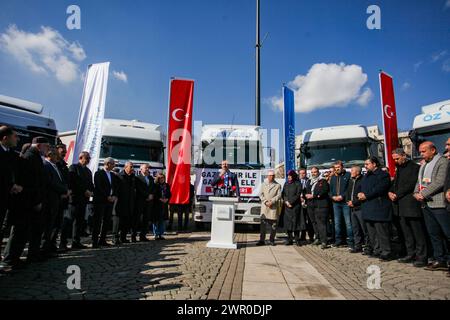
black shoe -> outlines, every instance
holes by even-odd
[[[287,246],[293,245],[293,241],[291,240],[287,240],[285,243],[286,247]]]
[[[9,268],[12,270],[16,270],[23,269],[29,265],[29,263],[28,261],[24,261],[19,259],[19,260],[14,261],[10,261],[2,262],[2,266],[3,264],[5,269]]]
[[[58,253],[63,253],[68,251],[70,249],[66,246],[68,245],[63,244],[65,245],[60,245],[58,249]]]
[[[374,252],[370,254],[369,257],[372,258],[378,258],[382,255],[379,253]]]
[[[275,242],[274,241],[270,241],[270,245],[272,246],[276,246]]]
[[[420,261],[418,260],[413,262],[413,266],[418,268],[422,268],[427,266],[427,263],[424,261]]]
[[[320,246],[322,250],[324,250],[329,248],[331,247],[324,243],[322,244],[320,245],[322,246]]]
[[[74,242],[76,243],[72,243],[71,249],[87,249],[88,247],[78,242]]]
[[[28,256],[26,260],[28,264],[29,263],[40,263],[45,261],[46,260],[45,256],[41,254],[36,254],[38,255]]]
[[[299,241],[294,242],[297,244],[295,245],[299,247],[303,245],[303,242],[298,240]]]
[[[98,244],[100,245],[98,246],[105,247],[111,247],[111,245],[109,243],[108,244],[106,240],[101,240]]]
[[[360,248],[349,248],[349,253],[361,253],[362,251],[362,249]]]
[[[391,261],[395,259],[395,258],[392,254],[388,254],[386,255],[380,255],[380,261]]]
[[[161,236],[160,235],[159,240],[166,240],[165,237]]]
[[[431,264],[430,264],[424,268],[425,270],[432,271],[447,271],[448,269],[447,263],[441,262],[436,261]]]
[[[411,263],[415,261],[414,259],[415,258],[411,256],[407,256],[402,258],[401,258],[397,260],[400,263]]]
[[[98,243],[93,243],[91,247],[91,248],[96,249],[100,248],[100,244]]]
[[[313,240],[315,241],[310,244],[314,245],[318,245],[316,246],[321,245],[321,243],[319,239],[315,239],[317,240]]]
[[[134,243],[138,242],[137,241],[136,236],[132,236],[131,238],[131,242]]]
[[[373,255],[373,251],[367,250],[363,250],[362,253],[362,255],[370,256],[369,257]]]
[[[140,242],[149,242],[149,240],[144,236],[140,236],[139,239]]]
[[[265,244],[265,242],[263,241],[258,241],[256,244],[256,246],[264,246]]]

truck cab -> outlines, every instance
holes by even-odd
[[[240,188],[240,201],[236,204],[235,219],[236,224],[259,224],[261,212],[259,195],[263,176],[262,171],[264,167],[262,139],[259,126],[235,125],[203,125],[199,145],[194,147],[194,182],[196,194],[194,209],[194,219],[197,225],[212,222],[212,203],[207,199],[213,194],[212,181],[218,174],[222,160],[228,160],[230,171],[237,174]]]
[[[450,137],[450,100],[446,100],[422,107],[422,113],[415,117],[413,125],[413,130],[410,131],[410,137],[413,144],[412,154],[414,159],[418,160],[420,157],[418,150],[420,144],[425,141],[432,141],[435,145],[440,153],[444,152],[446,140]]]
[[[7,96],[0,95],[0,125],[7,125],[12,127],[18,134],[20,140],[17,149],[19,152],[25,143],[31,143],[32,139],[37,136],[42,136],[47,138],[53,146],[57,143],[57,132],[56,125],[54,120],[42,114],[44,109],[41,104]]]
[[[358,165],[364,168],[364,161],[370,156],[377,156],[382,162],[383,158],[383,146],[377,141],[369,136],[367,128],[361,125],[346,125],[344,126],[326,127],[307,130],[303,132],[303,137],[300,149],[300,160],[301,166],[308,169],[314,166],[318,167],[321,172],[325,171],[333,165],[335,161],[342,160],[346,169],[348,169],[353,165]]]
[[[165,138],[160,125],[142,122],[135,120],[103,119],[102,138],[99,161],[100,168],[105,158],[110,157],[116,159],[116,168],[122,169],[126,161],[132,161],[137,172],[142,163],[148,163],[151,167],[151,172],[153,176],[164,169],[164,142]],[[67,161],[70,165],[73,161],[73,148],[75,143],[76,131],[70,131],[60,134],[61,141],[68,146]]]

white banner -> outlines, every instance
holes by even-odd
[[[94,174],[97,169],[101,144],[102,130],[102,125],[104,116],[106,95],[109,70],[109,62],[89,65],[85,80],[77,127],[77,133],[74,151],[74,163],[78,162],[77,158],[80,152],[87,151],[90,153],[91,159],[89,167]]]
[[[261,186],[261,170],[235,170],[231,169],[233,170],[229,170],[237,175],[240,189],[240,197],[259,197]],[[208,196],[213,195],[213,189],[211,185],[212,181],[219,173],[219,169],[200,168],[196,168],[196,176],[195,185],[196,195]]]

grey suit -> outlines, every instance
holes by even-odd
[[[430,237],[433,250],[434,257],[438,262],[445,263],[448,250],[445,245],[445,241],[450,241],[450,212],[446,210],[444,186],[448,168],[448,160],[444,157],[440,156],[432,172],[431,183],[420,193],[425,197],[426,201],[422,204],[422,208],[426,227]],[[415,193],[419,191],[419,180],[416,185]],[[420,176],[424,169],[425,165],[422,166],[418,175]]]

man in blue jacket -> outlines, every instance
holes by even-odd
[[[350,208],[347,203],[346,199],[346,195],[349,183],[351,177],[350,173],[345,171],[342,160],[334,163],[335,174],[330,178],[330,196],[333,203],[334,218],[335,224],[335,242],[334,246],[338,247],[342,245],[342,240],[343,236],[342,231],[342,220],[344,218],[347,238],[347,244],[350,250],[352,250],[354,246],[353,232],[350,212]]]

